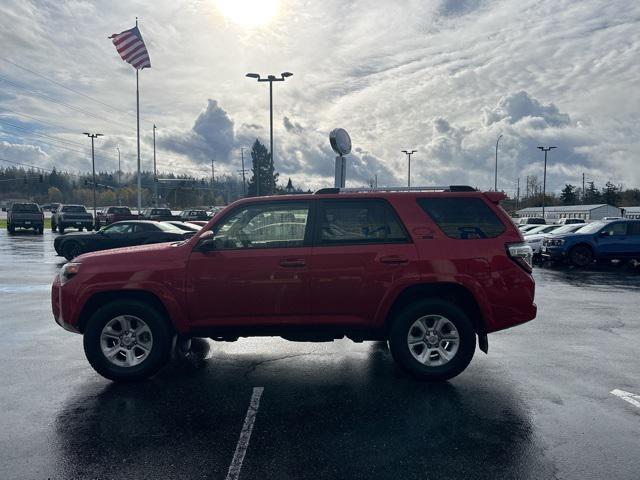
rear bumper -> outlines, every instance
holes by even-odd
[[[18,219],[16,220],[11,220],[10,225],[16,227],[22,227],[26,228],[41,227],[45,224],[43,220],[24,220]]]
[[[57,225],[65,228],[68,227],[92,227],[93,225],[93,220],[91,219],[80,219],[76,220],[64,220],[57,222]]]

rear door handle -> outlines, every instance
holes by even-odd
[[[283,259],[279,261],[279,265],[282,267],[289,268],[296,268],[305,267],[306,263],[304,259],[296,258],[289,258],[287,259]]]
[[[394,255],[391,255],[387,256],[383,256],[379,258],[380,263],[391,264],[396,265],[407,264],[409,261],[409,259],[405,257],[401,256]]]

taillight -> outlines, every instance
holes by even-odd
[[[508,256],[522,268],[529,273],[532,273],[533,267],[533,251],[531,247],[525,243],[512,243],[506,245]]]

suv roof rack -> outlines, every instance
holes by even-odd
[[[316,191],[315,194],[327,194],[371,192],[415,192],[432,191],[455,192],[472,192],[478,190],[468,185],[451,185],[449,186],[431,186],[409,187],[400,187],[356,188],[323,188]]]

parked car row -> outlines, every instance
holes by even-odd
[[[189,238],[199,231],[201,227],[196,225],[177,221],[164,222],[145,220],[128,220],[113,223],[102,228],[94,233],[77,233],[57,236],[54,241],[54,249],[58,255],[70,260],[84,253],[117,248],[168,242],[181,241]]]
[[[605,219],[585,224],[564,224],[540,225],[530,229],[531,224],[522,225],[520,228],[528,245],[533,249],[534,259],[540,261],[556,261],[565,262],[577,267],[585,267],[597,261],[616,260],[633,260],[640,261],[640,220],[610,219]]]

